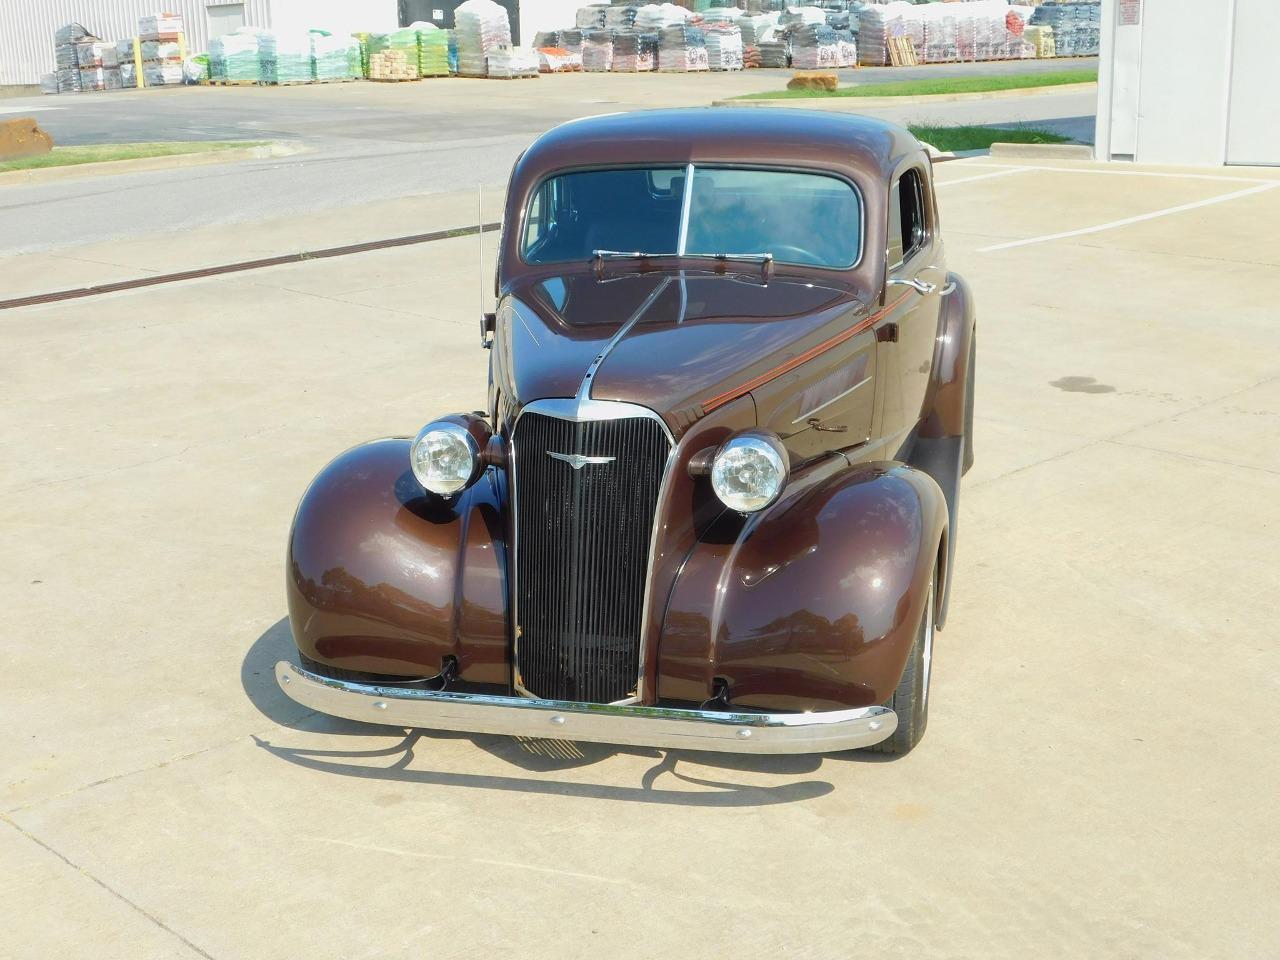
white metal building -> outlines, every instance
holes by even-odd
[[[1280,2],[1276,0],[1104,0],[1096,139],[1097,158],[1152,163],[1207,165],[1240,164],[1280,165],[1280,84],[1277,77],[1276,43],[1280,40]]]
[[[206,50],[209,39],[245,25],[284,30],[319,27],[333,32],[390,31],[399,27],[398,0],[176,0],[0,0],[0,86],[35,84],[54,67],[54,31],[69,23],[78,23],[103,40],[115,40],[136,36],[138,17],[160,11],[182,15],[190,51]]]

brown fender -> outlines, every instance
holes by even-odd
[[[445,657],[455,656],[462,681],[509,684],[506,565],[502,518],[502,479],[492,468],[452,501],[427,496],[409,469],[409,439],[386,439],[353,448],[329,464],[306,491],[295,517],[288,548],[287,593],[294,640],[303,654],[328,666],[367,673],[413,677],[438,675]]]
[[[936,626],[939,630],[945,626],[951,592],[951,578],[958,525],[958,504],[962,476],[974,463],[973,396],[976,350],[976,319],[971,288],[958,274],[949,273],[946,280],[956,288],[946,296],[933,366],[934,374],[925,399],[921,424],[905,459],[910,465],[932,477],[940,487],[946,500],[949,523],[945,547],[944,568]]]
[[[968,436],[971,431],[971,409],[968,402],[972,372],[970,362],[976,331],[976,316],[971,288],[958,274],[948,273],[947,282],[956,286],[945,298],[940,334],[933,366],[934,373],[923,406],[924,412],[918,436],[928,439]],[[972,443],[967,445],[964,471],[972,464]]]
[[[666,609],[659,653],[658,693],[662,699],[690,701],[710,699],[720,677],[728,682],[732,705],[779,709],[810,709],[870,706],[888,701],[901,676],[928,597],[928,578],[939,555],[948,519],[943,493],[928,475],[896,462],[853,465],[837,454],[794,476],[780,502],[749,521],[727,513],[721,526],[703,536],[687,557]]]

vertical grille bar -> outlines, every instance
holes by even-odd
[[[542,698],[605,703],[624,699],[637,688],[644,594],[656,504],[670,446],[660,422],[644,417],[578,422],[526,411],[516,423],[512,442],[516,452],[516,561],[517,665],[525,689]],[[614,458],[607,463],[588,463],[578,468],[547,453]]]

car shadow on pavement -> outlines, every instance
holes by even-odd
[[[733,775],[800,777],[818,772],[826,755],[757,755],[631,747],[546,739],[405,729],[332,718],[301,707],[279,691],[273,674],[276,661],[295,657],[287,617],[261,635],[246,654],[240,674],[245,693],[262,714],[281,727],[306,733],[359,737],[399,737],[393,745],[370,749],[317,749],[282,745],[254,736],[257,745],[274,756],[298,766],[344,776],[434,786],[465,787],[646,803],[717,807],[772,805],[813,799],[831,793],[835,786],[826,780],[802,779],[776,785],[739,782]],[[597,764],[620,755],[654,759],[635,785],[597,784],[560,779],[488,775],[425,769],[412,764],[434,742],[460,739],[527,774],[555,774]],[[724,771],[725,776],[695,776],[681,768],[681,764]],[[872,762],[891,758],[874,755],[839,755]],[[677,789],[657,785],[660,779],[679,781]]]

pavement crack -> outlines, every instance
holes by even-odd
[[[0,820],[6,823],[27,839],[61,861],[79,874],[111,895],[182,943],[197,955],[208,960],[216,960],[213,956],[151,912],[92,873],[5,815],[0,814]]]

